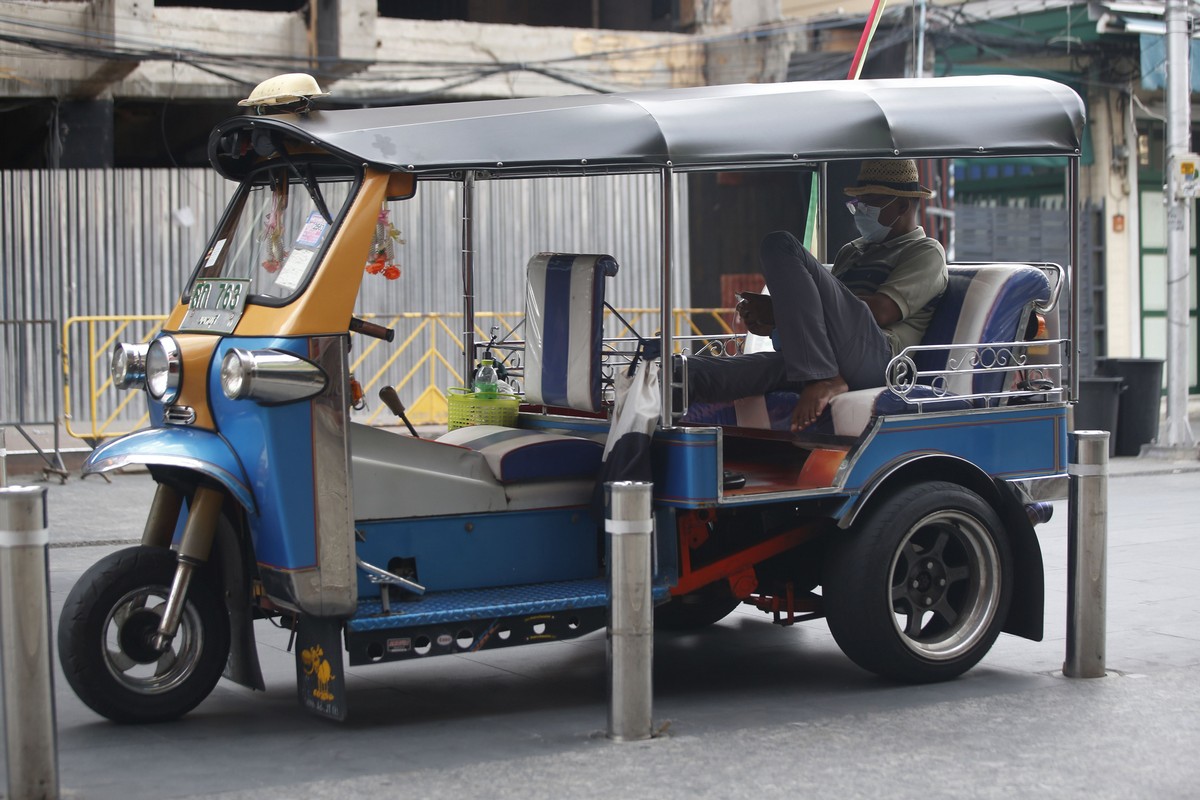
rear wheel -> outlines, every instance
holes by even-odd
[[[1004,529],[994,509],[974,492],[948,482],[929,482],[911,486],[883,500],[830,548],[823,589],[828,625],[840,647],[856,664],[879,675],[909,682],[932,682],[956,677],[974,666],[992,646],[1004,622],[1011,598],[1011,555]]]
[[[229,618],[210,568],[200,568],[192,575],[177,634],[164,650],[153,644],[177,566],[174,553],[166,549],[138,546],[113,553],[96,563],[80,578],[69,595],[60,618],[58,640],[60,658],[68,682],[83,702],[101,715],[118,722],[155,722],[175,719],[187,713],[208,696],[224,670],[230,646]]]

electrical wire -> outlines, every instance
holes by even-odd
[[[352,76],[354,81],[441,80],[445,85],[420,95],[432,95],[483,80],[502,72],[525,71],[590,91],[608,92],[620,87],[599,85],[592,74],[572,73],[568,65],[582,65],[608,60],[626,60],[635,56],[735,41],[753,41],[854,24],[856,17],[845,20],[802,21],[784,20],[747,30],[688,36],[674,40],[522,62],[492,63],[450,60],[376,59],[369,62],[370,74]],[[0,15],[0,23],[45,34],[69,35],[85,42],[69,42],[42,36],[0,32],[0,41],[38,50],[52,58],[60,56],[121,61],[168,61],[182,63],[241,86],[253,86],[259,81],[261,71],[292,68],[309,70],[319,79],[333,80],[345,77],[344,71],[334,69],[347,63],[342,59],[221,53],[190,48],[164,48],[157,42],[139,37],[84,30],[68,25],[33,21]],[[666,68],[622,69],[615,76],[637,83],[660,77],[667,86]],[[115,22],[146,19],[127,15],[101,14],[98,19]],[[211,32],[212,27],[182,24],[180,29],[196,33]],[[254,70],[255,76],[241,73]]]
[[[785,20],[746,30],[695,35],[668,41],[518,62],[411,59],[376,59],[361,62],[367,70],[346,76],[344,59],[218,52],[193,48],[167,47],[142,37],[112,34],[54,23],[33,21],[0,14],[0,24],[27,31],[23,34],[0,30],[0,42],[16,46],[0,52],[34,58],[72,58],[134,62],[167,62],[185,65],[240,87],[256,86],[263,73],[305,69],[321,80],[348,80],[354,83],[438,82],[427,90],[403,93],[394,98],[401,102],[415,102],[501,75],[525,72],[591,92],[606,93],[623,87],[603,84],[589,66],[604,61],[627,61],[636,57],[738,41],[758,41],[863,25],[868,17],[858,16],[813,21]],[[1070,26],[1049,35],[1034,36],[1018,22],[987,14],[982,8],[1002,8],[996,4],[964,3],[953,6],[929,6],[926,37],[942,52],[954,45],[966,45],[1001,62],[1028,69],[1027,57],[1058,52],[1080,58],[1112,54],[1112,45],[1056,41]],[[643,87],[657,79],[665,86],[670,76],[666,67],[623,68],[605,75],[616,83]],[[1110,81],[1053,69],[1039,69],[1044,74],[1079,85],[1119,89],[1138,72],[1107,75]],[[835,78],[844,75],[845,56],[831,54],[828,66],[810,70],[806,77]],[[890,32],[872,46],[874,55],[907,39],[907,27],[895,25],[903,37]],[[1046,0],[1037,10],[1065,9],[1069,17],[1083,13],[1069,3]],[[142,17],[106,13],[101,20],[146,22]],[[180,24],[181,31],[199,34],[215,30],[209,26]],[[80,41],[64,41],[52,35],[69,35]],[[904,11],[886,14],[894,19]],[[390,99],[371,97],[373,103]],[[978,30],[985,23],[990,31]],[[1014,5],[1007,5],[1009,17]]]

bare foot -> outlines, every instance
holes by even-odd
[[[824,411],[833,397],[848,391],[848,386],[840,375],[832,378],[809,382],[803,388],[792,416],[791,425],[791,431],[796,432],[815,422]]]

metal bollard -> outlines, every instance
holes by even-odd
[[[0,489],[0,676],[3,688],[6,755],[8,770],[8,797],[12,800],[54,799],[59,796],[56,731],[51,653],[46,494],[45,487],[18,486]]]
[[[652,549],[651,482],[606,482],[606,529],[609,546],[609,609],[607,639],[609,704],[608,709],[608,738],[619,741],[633,741],[651,738],[653,640]]]
[[[1105,676],[1106,618],[1106,564],[1109,431],[1076,431],[1069,434],[1068,586],[1066,659],[1063,668],[1063,675],[1074,678],[1096,678]]]

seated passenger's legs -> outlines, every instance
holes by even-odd
[[[876,323],[868,306],[813,257],[792,234],[778,230],[764,237],[760,251],[761,268],[771,292],[776,325],[787,378],[794,382],[810,382],[842,375],[851,390],[882,385],[891,353],[888,341]]]
[[[788,384],[782,355],[776,352],[764,352],[730,357],[701,355],[689,357],[687,361],[689,392],[689,401],[714,402],[726,402],[789,387],[799,391],[799,384]]]

